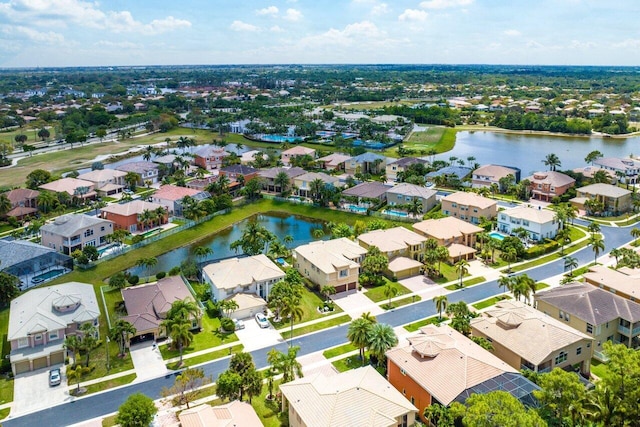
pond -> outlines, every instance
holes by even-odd
[[[273,233],[281,240],[288,235],[293,236],[293,242],[286,244],[290,249],[316,240],[313,236],[313,231],[319,228],[324,229],[327,239],[329,234],[323,227],[325,222],[295,215],[270,212],[272,213],[255,215],[207,237],[199,242],[188,246],[178,248],[157,257],[158,262],[156,266],[148,269],[136,266],[128,270],[131,274],[140,275],[153,275],[161,271],[168,271],[175,266],[179,266],[183,260],[190,258],[196,262],[202,262],[206,259],[199,259],[192,254],[195,247],[204,246],[213,249],[213,254],[205,260],[210,261],[241,255],[242,251],[237,253],[229,248],[232,242],[241,238],[244,229],[250,221],[255,221]]]
[[[631,154],[640,155],[640,137],[633,137],[624,139],[592,137],[588,138],[506,134],[483,131],[465,131],[456,133],[456,142],[453,150],[439,155],[436,159],[448,161],[449,157],[454,156],[466,161],[467,157],[474,156],[479,164],[495,164],[515,166],[521,169],[523,178],[534,172],[547,169],[542,161],[548,153],[555,153],[562,162],[560,169],[564,170],[587,166],[584,159],[589,152],[598,150],[608,157],[627,157]]]

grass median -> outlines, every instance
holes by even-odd
[[[349,322],[352,318],[347,314],[345,314],[340,316],[323,321],[295,328],[295,323],[292,336],[290,329],[284,330],[284,329],[279,331],[284,340],[289,339],[293,336],[294,337],[336,326]]]

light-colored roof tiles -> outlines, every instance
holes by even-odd
[[[240,258],[233,258],[211,263],[203,267],[203,272],[218,289],[233,289],[239,286],[246,286],[251,284],[268,280],[279,280],[285,276],[284,272],[264,254],[261,254],[253,256]]]
[[[294,251],[299,254],[325,273],[328,274],[332,273],[339,269],[358,266],[360,264],[351,260],[367,254],[367,250],[347,238],[341,238],[329,240],[312,242],[308,244],[299,246]]]
[[[418,223],[413,224],[413,228],[425,235],[431,236],[437,239],[449,239],[462,236],[463,235],[469,235],[481,232],[484,230],[477,226],[454,217],[445,217],[445,218],[425,220]]]
[[[375,230],[359,235],[358,240],[370,246],[375,246],[383,252],[401,251],[406,249],[410,246],[420,245],[425,242],[427,238],[419,234],[400,226],[382,230]]]
[[[454,192],[444,197],[441,201],[447,201],[455,203],[462,205],[478,207],[480,209],[485,209],[498,204],[496,201],[479,195],[472,192]]]

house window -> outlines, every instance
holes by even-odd
[[[411,396],[411,400],[410,398],[412,404],[415,404],[415,400],[413,396]]]
[[[582,351],[582,348],[580,347],[579,346],[576,350],[576,355],[580,355]]]
[[[94,234],[94,230],[92,229],[87,229],[84,233],[84,237],[88,237],[93,235]]]
[[[559,318],[562,319],[564,318],[564,313],[561,309],[559,312]]]
[[[29,345],[29,341],[27,337],[23,337],[25,338],[19,338],[18,341],[18,348],[23,348],[28,346]]]
[[[405,370],[401,368],[400,371],[400,373],[404,376],[406,376],[406,372]]]
[[[102,232],[105,231],[105,227],[103,226],[101,226],[101,230]]]
[[[567,359],[567,353],[563,351],[561,351],[555,359],[555,364],[557,365],[562,363],[566,361]]]
[[[58,331],[53,331],[49,332],[48,340],[50,341],[57,340],[59,337]]]
[[[406,395],[406,390],[407,389],[403,388],[402,393],[404,395]]]
[[[42,334],[36,334],[34,338],[36,342],[37,341],[41,341],[42,339]]]
[[[593,332],[593,325],[592,325],[589,323],[587,323],[586,326],[586,332],[590,334],[594,333]]]
[[[346,269],[342,270],[340,270],[339,275],[339,277],[343,278],[348,276],[348,270]]]

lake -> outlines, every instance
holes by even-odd
[[[479,164],[495,164],[515,166],[521,169],[523,178],[534,172],[548,169],[541,161],[550,153],[555,153],[562,162],[560,169],[565,170],[586,166],[584,159],[589,152],[597,150],[603,153],[605,157],[627,157],[631,154],[640,155],[640,137],[633,137],[624,139],[602,138],[557,137],[534,135],[520,135],[481,131],[464,131],[456,133],[456,142],[453,150],[436,156],[436,159],[448,161],[449,157],[454,156],[466,161],[467,157],[474,156]]]
[[[158,272],[163,271],[168,272],[172,267],[180,265],[183,260],[190,258],[199,263],[205,261],[194,256],[193,251],[196,246],[205,246],[213,249],[213,254],[206,261],[211,261],[241,255],[241,250],[237,253],[229,248],[232,242],[241,238],[246,225],[251,221],[255,221],[273,233],[281,240],[287,235],[291,235],[294,240],[286,246],[293,248],[316,240],[312,234],[315,229],[323,228],[325,223],[321,221],[284,213],[282,214],[273,212],[273,213],[255,215],[207,237],[199,242],[188,246],[177,248],[157,257],[158,263],[152,268],[146,269],[137,266],[128,270],[131,274],[140,275],[154,275]],[[325,238],[329,238],[329,233],[325,230]]]

